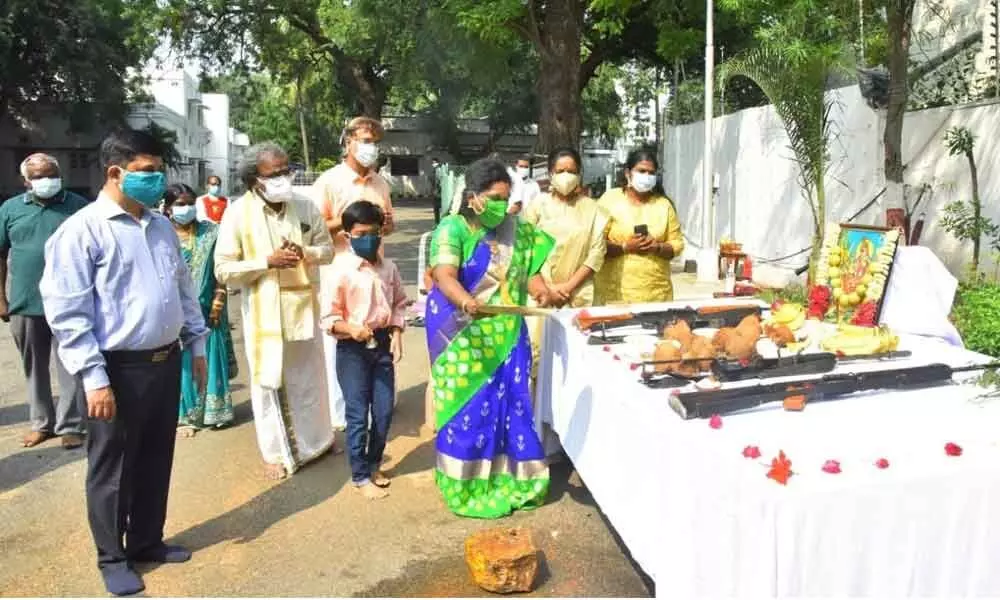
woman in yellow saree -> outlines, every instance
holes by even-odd
[[[657,189],[658,162],[654,151],[642,149],[631,151],[626,161],[626,187],[608,190],[598,202],[611,219],[607,237],[607,256],[603,266],[595,278],[595,304],[665,302],[673,299],[670,262],[684,249],[684,241],[673,202]]]

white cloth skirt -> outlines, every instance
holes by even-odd
[[[251,399],[258,443],[265,463],[283,465],[289,474],[308,462],[322,455],[333,446],[334,436],[331,427],[330,406],[320,340],[315,339],[297,342],[285,342],[283,360],[284,370],[283,389],[275,390],[255,385],[251,385]]]

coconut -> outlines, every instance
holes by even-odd
[[[731,327],[726,327],[718,330],[713,337],[711,341],[713,347],[717,353],[724,352],[729,338],[736,333],[736,329]]]
[[[679,361],[682,357],[682,352],[672,340],[668,340],[657,343],[653,355],[653,361]],[[673,363],[669,364],[656,364],[654,370],[661,373],[671,372],[680,363]]]
[[[732,359],[743,360],[748,360],[752,357],[755,350],[757,340],[759,336],[755,336],[751,337],[746,335],[742,331],[738,331],[728,338],[725,349],[726,354]]]
[[[688,323],[683,320],[679,320],[668,326],[664,331],[664,339],[677,340],[683,348],[688,348],[691,342],[692,333]]]
[[[759,339],[762,334],[761,322],[757,315],[749,315],[741,320],[740,324],[736,328],[740,335],[755,340]]]
[[[698,366],[701,371],[706,371],[710,370],[712,361],[715,357],[716,353],[711,340],[702,336],[694,336],[688,352],[685,358],[689,357],[698,360]]]

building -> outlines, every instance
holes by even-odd
[[[249,143],[247,136],[230,128],[229,99],[225,94],[201,94],[194,78],[184,70],[149,71],[147,91],[151,101],[129,106],[126,122],[133,128],[146,128],[152,123],[172,135],[178,163],[168,171],[169,181],[186,183],[200,190],[209,175],[217,175],[223,180],[223,190],[232,190],[234,166]],[[35,152],[43,152],[53,155],[60,162],[66,187],[94,199],[105,179],[99,164],[99,144],[110,125],[96,126],[87,132],[71,132],[66,119],[53,107],[41,112],[41,117],[28,127],[22,127],[8,120],[0,123],[0,187],[0,199],[23,192],[24,187],[18,168],[24,157]]]

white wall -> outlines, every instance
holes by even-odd
[[[797,167],[792,160],[785,131],[770,106],[750,109],[715,119],[713,152],[715,169],[721,176],[716,212],[716,240],[729,235],[744,244],[744,249],[756,258],[775,259],[809,246],[813,219],[796,183]],[[971,243],[963,247],[939,227],[934,213],[949,202],[972,197],[966,160],[949,156],[943,141],[946,130],[959,125],[968,127],[977,138],[976,154],[985,216],[1000,221],[1000,173],[990,168],[999,147],[995,133],[1000,125],[1000,104],[974,106],[948,107],[910,112],[905,116],[903,157],[908,185],[932,184],[933,194],[920,207],[928,213],[921,244],[931,247],[957,275],[971,256]],[[867,203],[884,187],[882,136],[884,115],[868,108],[855,85],[830,92],[834,100],[834,140],[830,147],[831,167],[826,180],[828,221],[844,221]],[[665,190],[675,200],[691,254],[701,237],[701,169],[703,142],[703,123],[666,128],[663,165]],[[853,222],[864,224],[885,224],[884,208],[879,202]],[[787,266],[804,265],[807,254],[788,261]]]
[[[203,152],[203,157],[207,161],[206,176],[215,175],[222,179],[222,189],[228,193],[232,188],[229,171],[231,166],[230,145],[230,103],[228,95],[212,93],[213,94],[202,94],[201,98],[204,105],[204,127],[209,131],[209,138]]]

